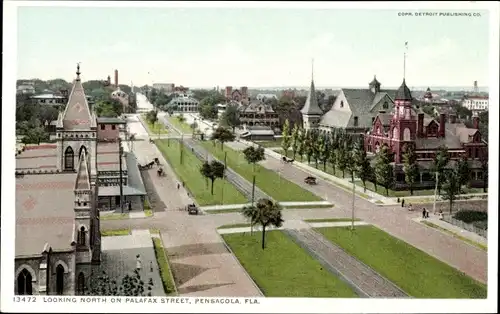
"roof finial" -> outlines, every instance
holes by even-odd
[[[80,78],[80,73],[81,75],[80,68],[80,63],[82,62],[78,62],[77,65],[77,72],[76,70],[77,78],[75,79],[79,80]]]

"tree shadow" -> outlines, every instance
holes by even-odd
[[[173,247],[168,248],[169,256],[176,258],[183,258],[195,256],[215,254],[221,254],[228,253],[227,249],[223,243],[195,243],[197,244],[192,244]]]
[[[217,288],[223,286],[234,285],[234,283],[221,283],[217,284],[208,284],[189,286],[178,289],[178,291],[180,294],[191,293],[195,292],[208,290],[210,289]]]
[[[198,276],[209,269],[209,268],[199,266],[190,264],[185,264],[181,263],[171,262],[171,267],[175,283],[178,287],[192,279]]]
[[[149,171],[140,171],[144,184],[146,191],[148,195],[149,201],[150,206],[154,212],[158,212],[165,211],[166,207],[166,205],[161,199],[158,193],[157,192],[153,182],[152,183],[151,175]]]

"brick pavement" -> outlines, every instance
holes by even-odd
[[[355,202],[355,213],[356,217],[373,224],[385,231],[401,239],[456,268],[481,282],[487,282],[487,253],[480,249],[471,246],[458,239],[413,222],[412,219],[421,213],[402,211],[399,206],[389,206],[379,207],[357,196]],[[261,163],[264,167],[275,170],[280,169],[283,177],[318,195],[335,204],[335,210],[345,213],[346,217],[350,217],[352,206],[352,195],[322,179],[318,179],[319,185],[311,186],[304,183],[303,179],[310,174],[292,165],[283,166],[279,160],[273,158],[269,158]]]

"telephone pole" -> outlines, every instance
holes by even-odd
[[[119,177],[120,181],[119,185],[120,191],[120,201],[121,213],[125,212],[124,211],[123,188],[123,182],[122,163],[122,158],[123,150],[122,145],[121,138],[118,138],[119,148]]]

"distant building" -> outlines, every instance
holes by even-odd
[[[117,90],[113,91],[111,94],[111,98],[119,101],[122,105],[122,112],[126,113],[131,111],[130,110],[129,94],[128,94],[124,92],[118,87]]]
[[[487,158],[487,144],[481,137],[479,130],[479,117],[474,117],[474,128],[469,128],[462,123],[457,123],[456,116],[451,114],[448,118],[442,113],[437,120],[413,108],[413,99],[404,79],[395,96],[394,109],[393,113],[379,113],[376,117],[369,133],[365,135],[365,149],[370,154],[377,153],[382,146],[387,146],[393,154],[393,158],[396,183],[396,188],[406,187],[405,175],[402,169],[403,158],[402,158],[405,145],[410,145],[414,147],[417,157],[420,173],[418,184],[422,187],[434,186],[433,159],[441,146],[447,147],[451,158],[449,167],[453,167],[460,158],[465,155],[468,159],[471,173],[471,184],[475,186],[482,185],[484,174],[481,168],[481,159]]]
[[[35,94],[34,82],[26,82],[17,86],[17,93],[24,94]]]
[[[185,96],[180,96],[182,97],[177,97],[171,100],[169,104],[168,105],[177,109],[173,109],[176,111],[181,112],[198,112],[199,101],[196,99],[191,97]]]
[[[245,126],[267,126],[273,128],[279,127],[279,119],[278,115],[269,104],[267,104],[259,100],[253,100],[248,104],[239,104],[235,102],[231,102],[227,105],[235,104],[233,105],[238,105],[239,116],[241,124]]]
[[[234,91],[232,86],[226,86],[225,91],[225,95],[224,95],[228,101],[245,102],[247,102],[249,97],[248,92],[248,88],[245,86],[241,87],[238,91],[238,89],[234,89]]]
[[[256,97],[257,100],[264,101],[267,99],[278,99],[278,97],[274,94],[258,94]]]
[[[171,83],[153,83],[153,88],[156,89],[161,90],[168,94],[174,92],[175,84]]]
[[[285,90],[282,92],[282,96],[285,97],[292,99],[294,99],[296,96],[296,94],[294,90],[288,89],[290,90]]]
[[[34,101],[36,103],[40,105],[60,105],[65,104],[66,100],[67,102],[67,97],[63,96],[64,95],[46,94],[42,94],[40,95],[36,95],[31,97]]]
[[[462,106],[474,112],[479,112],[488,111],[489,109],[489,97],[485,96],[465,96],[462,102]]]
[[[271,127],[265,126],[245,126],[241,132],[240,135],[241,138],[246,140],[253,141],[265,141],[274,140],[275,136],[274,132]]]

